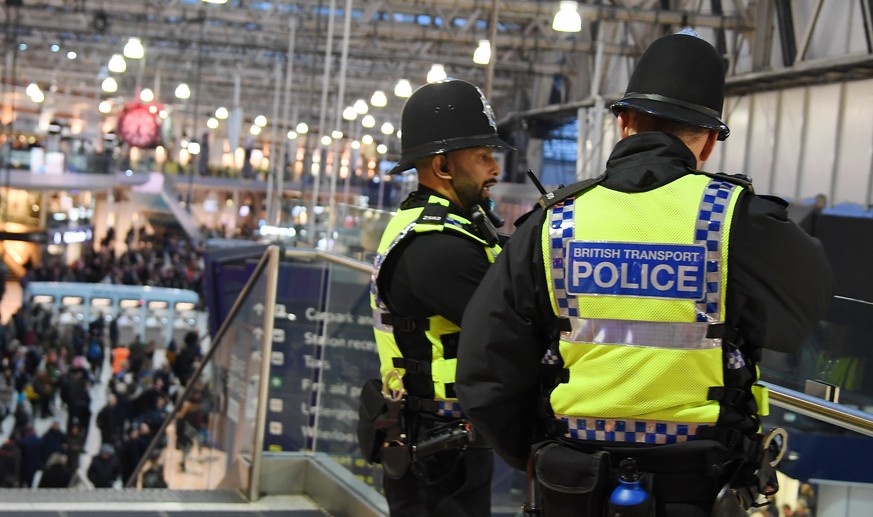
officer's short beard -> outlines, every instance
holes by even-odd
[[[473,192],[469,185],[461,185],[460,189],[455,183],[455,179],[454,177],[450,179],[450,183],[463,209],[468,212],[472,211],[473,208],[485,200],[486,198],[483,194],[484,184],[480,184],[475,192]]]

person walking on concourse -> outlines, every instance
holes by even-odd
[[[755,194],[747,177],[699,171],[717,143],[730,135],[722,118],[725,78],[722,55],[693,31],[687,30],[656,39],[638,60],[624,96],[612,104],[620,137],[608,159],[605,174],[547,194],[521,224],[467,305],[459,348],[456,390],[467,417],[509,465],[536,474],[531,504],[545,516],[603,516],[619,480],[638,483],[648,496],[640,499],[659,517],[710,517],[722,487],[745,487],[762,442],[759,415],[767,414],[765,389],[757,383],[762,349],[794,352],[824,314],[832,297],[833,277],[821,244],[788,219],[784,200]]]

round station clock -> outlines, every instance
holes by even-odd
[[[119,117],[117,131],[123,141],[133,147],[146,148],[152,148],[156,146],[160,138],[160,126],[157,115],[151,112],[149,105],[141,104],[129,104],[124,109]]]

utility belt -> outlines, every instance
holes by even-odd
[[[447,453],[454,453],[455,460],[459,462],[462,452],[469,446],[481,446],[480,440],[474,438],[471,425],[467,420],[446,417],[443,402],[408,395],[402,387],[402,381],[397,371],[392,371],[385,380],[373,379],[366,382],[361,391],[357,432],[361,453],[368,462],[382,464],[385,475],[393,479],[401,479],[409,470],[426,481],[436,482],[430,474],[425,463],[430,459],[443,456]],[[395,375],[401,384],[401,389],[393,394],[387,388],[387,379]],[[450,414],[460,410],[448,402]],[[451,473],[441,472],[440,477]]]
[[[718,517],[745,517],[747,508],[766,505],[778,489],[775,472],[787,445],[787,435],[783,429],[775,429],[764,435],[759,435],[748,451],[740,452],[717,440],[705,439],[662,445],[608,444],[560,438],[533,445],[528,468],[528,498],[525,508],[525,514],[547,517],[579,516],[586,517],[669,517],[673,515],[694,515]]]

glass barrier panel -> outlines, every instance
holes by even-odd
[[[335,264],[328,264],[328,276],[323,331],[324,339],[318,344],[321,348],[321,364],[320,379],[313,409],[315,434],[314,450],[328,454],[338,463],[344,466],[370,485],[381,491],[381,467],[368,464],[360,453],[356,432],[358,419],[359,398],[362,385],[368,380],[379,377],[379,359],[372,326],[373,322],[369,298],[370,273]]]
[[[319,343],[323,340],[321,332],[326,319],[331,317],[325,310],[324,303],[327,269],[324,263],[305,259],[291,259],[280,263],[273,324],[273,334],[264,443],[264,450],[272,452],[293,451],[311,451],[316,438],[312,424],[316,416],[312,409],[315,404],[319,382],[318,375],[322,370]]]
[[[268,276],[264,269],[254,283],[247,297],[241,301],[236,315],[227,324],[227,329],[220,341],[216,342],[214,354],[204,367],[199,377],[188,380],[193,386],[188,400],[184,401],[175,420],[166,427],[166,440],[161,440],[162,447],[154,460],[143,468],[141,486],[146,487],[150,469],[154,467],[162,472],[167,485],[172,489],[237,489],[246,494],[251,483],[251,467],[257,415],[267,294]],[[192,321],[199,325],[204,315],[190,313],[182,316],[182,323],[190,326]],[[199,346],[203,346],[209,341],[205,338]],[[183,340],[176,340],[181,348]]]
[[[866,367],[873,364],[873,349],[869,345],[869,338],[873,333],[873,303],[845,298],[835,297],[825,317],[795,353],[782,353],[765,351],[761,365],[762,380],[812,395],[827,394],[830,401],[846,405],[869,413],[873,412],[873,376],[866,375]]]
[[[371,263],[384,230],[393,214],[391,211],[345,204],[336,205],[337,216],[334,230],[336,242],[332,251],[339,254],[361,261]]]
[[[324,338],[319,341],[321,371],[313,371],[313,377],[319,379],[314,400],[316,406],[308,411],[316,416],[313,420],[314,450],[326,453],[376,490],[382,491],[382,470],[380,465],[368,463],[361,454],[357,439],[358,408],[361,388],[366,381],[379,377],[379,358],[372,327],[373,322],[369,299],[370,291],[369,265],[363,264],[367,271],[328,262],[328,277],[322,330]],[[495,455],[495,466],[492,481],[492,511],[496,514],[512,514],[522,505],[525,492],[526,475],[509,467]]]

